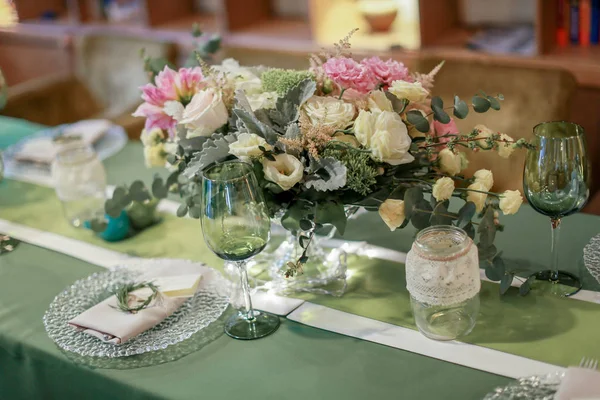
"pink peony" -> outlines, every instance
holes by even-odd
[[[368,68],[352,59],[343,57],[329,58],[323,65],[324,71],[330,79],[331,79],[343,89],[353,89],[361,93],[367,93],[374,89],[377,84],[377,81],[375,77]]]
[[[190,68],[181,68],[177,72],[167,66],[156,76],[154,84],[149,83],[141,87],[144,103],[139,106],[133,114],[133,116],[146,118],[145,125],[145,130],[150,130],[153,128],[158,128],[169,131],[170,135],[174,135],[177,122],[171,117],[164,112],[164,104],[168,101],[179,101],[185,105],[189,102],[193,95],[206,87],[202,71],[200,67]]]
[[[446,134],[458,134],[459,132],[458,128],[454,119],[453,120],[452,116],[450,122],[446,124],[434,120],[433,124],[436,136],[440,137]],[[448,142],[452,138],[446,137],[448,138],[439,138],[439,142],[444,143]]]
[[[393,81],[400,80],[412,82],[412,79],[409,75],[408,68],[402,63],[389,59],[383,62],[379,57],[375,56],[370,58],[366,58],[361,61],[361,64],[368,68],[378,81],[383,84],[384,88],[387,88]]]

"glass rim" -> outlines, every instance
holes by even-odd
[[[459,227],[452,225],[433,225],[419,231],[414,241],[414,245],[419,252],[422,252],[421,257],[438,261],[448,261],[466,254],[470,249],[471,242],[469,242],[470,238],[465,230]],[[454,233],[461,236],[460,242],[456,242],[457,250],[441,255],[426,254],[431,248],[426,244],[421,242],[428,234],[437,233]]]
[[[551,139],[556,139],[563,140],[567,139],[576,138],[583,136],[585,132],[584,128],[579,124],[574,122],[562,120],[553,120],[551,121],[547,121],[541,122],[537,124],[533,127],[533,134],[538,137],[542,138]],[[545,125],[554,124],[558,124],[561,123],[568,124],[576,127],[577,134],[571,136],[560,138],[550,137],[538,134],[536,131],[538,127]]]
[[[58,162],[63,165],[75,165],[84,164],[88,162],[97,156],[96,152],[88,145],[80,141],[76,141],[71,143],[67,143],[59,147],[56,153],[55,157]],[[65,157],[68,153],[77,152],[83,152],[88,152],[88,156],[83,159],[75,161],[68,161],[60,158]]]
[[[203,179],[213,182],[232,182],[238,180],[243,179],[250,175],[254,173],[253,169],[251,164],[245,161],[239,159],[235,159],[213,164],[202,170],[201,174]],[[206,175],[213,169],[217,167],[225,165],[226,164],[238,164],[248,167],[247,171],[242,175],[238,176],[234,178],[227,179],[217,178],[211,178]]]

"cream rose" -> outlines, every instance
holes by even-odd
[[[487,193],[480,193],[487,191],[483,183],[479,182],[475,182],[468,186],[466,190],[469,190],[467,194],[467,201],[471,201],[475,204],[477,212],[481,212],[485,205],[487,197]]]
[[[164,109],[166,113],[182,124],[188,129],[187,138],[191,138],[201,136],[209,136],[228,121],[229,115],[226,107],[222,99],[222,94],[214,89],[210,88],[201,91],[195,94],[188,105],[184,108],[182,104],[176,101],[170,101],[165,103]]]
[[[432,188],[432,195],[438,202],[450,199],[454,191],[455,185],[453,179],[448,177],[442,177],[436,181]]]
[[[494,181],[493,177],[493,173],[489,170],[485,169],[480,169],[474,173],[475,182],[479,182],[483,184],[485,187],[487,192],[488,191],[492,189]]]
[[[346,128],[350,123],[354,117],[355,113],[355,109],[354,105],[345,102],[334,97],[313,96],[304,104],[303,109],[310,121],[314,125],[322,125],[331,126],[340,129]]]
[[[490,129],[487,126],[480,124],[473,128],[479,131],[477,137],[480,138],[477,142],[479,146],[485,148],[489,147],[486,139],[493,135],[495,132]]]
[[[355,136],[346,134],[338,134],[333,137],[333,140],[338,141],[340,141],[349,144],[354,147],[358,147],[361,145],[358,141]]]
[[[413,103],[421,103],[429,96],[429,92],[424,88],[420,82],[408,82],[401,80],[397,80],[392,82],[392,83],[388,90],[398,98],[401,99],[406,99]]]
[[[411,162],[415,159],[409,152],[412,141],[408,133],[408,129],[398,114],[394,112],[384,111],[377,114],[375,125],[375,132],[371,138],[369,147],[372,152],[372,156],[375,160],[393,165],[397,165],[406,164]]]
[[[379,210],[379,214],[382,219],[390,229],[391,231],[395,231],[398,227],[402,225],[405,219],[405,205],[403,200],[387,199],[380,205]]]
[[[147,168],[156,167],[165,167],[166,163],[166,158],[167,154],[163,143],[159,143],[152,146],[144,146],[144,154],[145,164]]]
[[[457,174],[461,171],[462,167],[462,158],[460,154],[456,154],[452,151],[446,148],[439,152],[438,157],[440,168],[441,171],[453,176]]]
[[[369,111],[361,110],[358,116],[354,122],[354,132],[357,139],[364,147],[369,147],[371,142],[372,135],[373,137],[376,118],[375,114]]]
[[[384,92],[380,90],[371,92],[369,96],[368,101],[368,107],[370,111],[380,112],[385,111],[393,111],[393,107],[391,101],[387,99],[387,98]]]
[[[265,158],[262,163],[263,167],[263,171],[266,179],[279,185],[284,190],[289,190],[297,183],[301,181],[303,176],[303,164],[295,157],[288,154],[281,154],[274,156],[276,161],[271,161]]]
[[[499,202],[499,206],[502,211],[505,215],[508,215],[517,213],[520,207],[523,202],[522,194],[517,190],[506,190],[502,195]]]
[[[265,139],[255,134],[247,133],[242,133],[238,135],[238,140],[229,145],[229,153],[244,161],[248,161],[252,157],[258,157],[262,155],[262,151],[258,148],[261,146],[270,151],[273,147],[267,143]]]
[[[260,78],[249,68],[240,66],[239,62],[232,58],[224,59],[220,65],[213,67],[218,71],[225,73],[229,81],[234,83],[236,89],[241,89],[247,94],[256,94],[262,92],[262,83]]]
[[[247,99],[251,107],[252,111],[255,111],[261,109],[271,109],[275,108],[278,96],[276,92],[262,92],[264,93],[253,94],[247,95]]]
[[[143,129],[141,134],[140,139],[144,146],[153,146],[163,141],[164,135],[162,129],[158,128],[154,128],[150,130]]]
[[[498,145],[498,154],[503,158],[509,158],[512,153],[513,153],[514,149],[513,144],[511,143],[499,142]],[[504,134],[500,134],[500,140],[513,141],[513,139],[508,135]]]

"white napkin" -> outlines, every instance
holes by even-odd
[[[600,400],[600,372],[595,370],[575,367],[568,368],[555,396],[555,400]]]

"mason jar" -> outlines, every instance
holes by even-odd
[[[104,166],[91,147],[80,142],[64,144],[58,148],[57,153],[51,167],[51,172],[57,195],[61,202],[65,216],[73,226],[79,227],[96,218],[104,219],[104,205],[106,197],[106,175]]]
[[[406,274],[407,288],[410,293],[412,311],[419,331],[429,338],[437,340],[452,340],[470,333],[475,325],[479,309],[480,274],[477,248],[464,230],[453,226],[432,226],[419,232],[407,256],[406,265]]]

